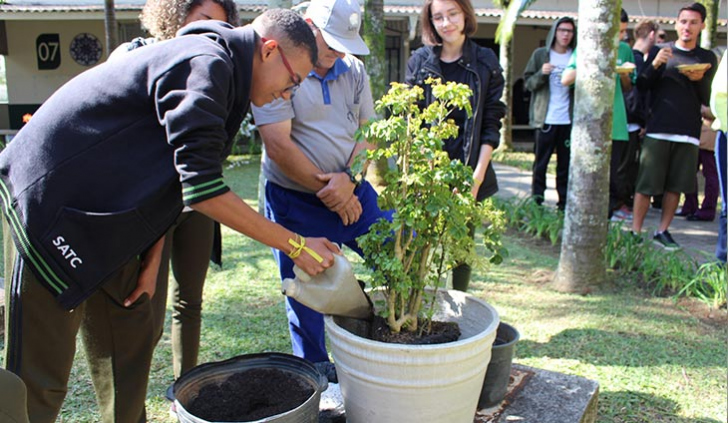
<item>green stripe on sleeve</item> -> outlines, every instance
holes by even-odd
[[[219,183],[223,185],[224,185],[223,179],[222,177],[197,185],[188,187],[183,189],[183,195],[190,192],[196,191],[196,190],[205,188],[211,185]]]

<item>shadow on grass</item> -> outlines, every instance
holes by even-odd
[[[599,395],[598,410],[598,423],[625,423],[642,422],[697,423],[721,423],[717,420],[706,418],[687,418],[678,415],[680,408],[674,401],[664,398],[640,392],[630,391],[601,391]]]
[[[637,367],[668,365],[683,365],[688,362],[691,367],[720,367],[725,365],[725,345],[717,340],[705,338],[695,339],[694,345],[678,340],[655,336],[623,332],[612,332],[595,329],[567,329],[553,336],[548,342],[542,343],[522,339],[518,345],[517,357],[545,357],[571,359],[596,365],[601,365]]]

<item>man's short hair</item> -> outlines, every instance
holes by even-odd
[[[314,65],[318,60],[318,51],[315,36],[307,22],[297,12],[287,9],[277,8],[268,10],[256,18],[257,23],[271,32],[278,33],[284,39],[276,40],[286,47],[295,49],[302,48],[306,50],[309,54],[311,62]]]
[[[659,25],[655,21],[648,19],[643,19],[636,25],[633,31],[635,39],[643,39],[647,37],[653,30],[656,34],[659,29]]]
[[[629,18],[627,13],[622,7],[620,17],[620,22],[623,23],[628,23]]]
[[[696,12],[700,14],[701,16],[701,22],[704,22],[706,17],[707,12],[706,9],[701,3],[696,2],[689,5],[684,6],[680,9],[678,13],[678,18],[682,12],[687,10]]]

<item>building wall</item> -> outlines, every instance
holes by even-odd
[[[519,26],[514,34],[513,43],[514,46],[512,58],[512,65],[514,81],[520,77],[533,51],[544,44],[552,21],[548,21],[549,26]],[[495,39],[496,24],[479,24],[478,29],[473,38],[491,40]],[[499,55],[498,45],[492,47],[496,55]]]
[[[80,65],[71,58],[70,51],[70,45],[73,38],[80,33],[91,33],[104,43],[104,26],[102,21],[7,21],[8,43],[8,54],[5,58],[8,84],[8,99],[10,103],[30,104],[41,103],[47,98],[61,85],[90,67]],[[43,70],[39,69],[36,42],[40,34],[58,34],[60,43],[56,54],[60,54],[60,65],[55,69]],[[50,53],[43,52],[44,56]]]
[[[7,118],[12,129],[18,129],[22,124],[22,116],[28,113],[32,114],[56,89],[80,73],[95,65],[85,66],[76,62],[71,55],[70,49],[72,41],[78,34],[87,33],[94,35],[102,44],[101,57],[97,63],[102,63],[107,56],[104,35],[104,25],[102,20],[58,20],[30,21],[10,20],[6,22],[8,51],[5,60],[8,99]],[[42,69],[43,65],[53,69]],[[54,43],[56,35],[58,42]],[[41,58],[46,59],[44,64]]]

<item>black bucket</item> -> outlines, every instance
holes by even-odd
[[[185,408],[197,397],[200,389],[209,384],[219,384],[235,373],[258,368],[272,368],[299,375],[309,383],[315,392],[300,406],[287,412],[256,421],[258,422],[295,423],[318,423],[320,395],[328,387],[328,381],[310,361],[292,355],[279,353],[258,353],[238,356],[224,361],[207,363],[195,367],[184,374],[174,384],[175,404],[178,418],[181,423],[206,423],[206,421],[189,413]]]
[[[519,332],[513,327],[505,323],[501,322],[497,330],[495,341],[492,348],[491,359],[488,366],[480,397],[478,404],[478,409],[493,407],[501,402],[505,397],[510,377],[512,361],[515,354],[515,345],[518,341],[520,337]]]

